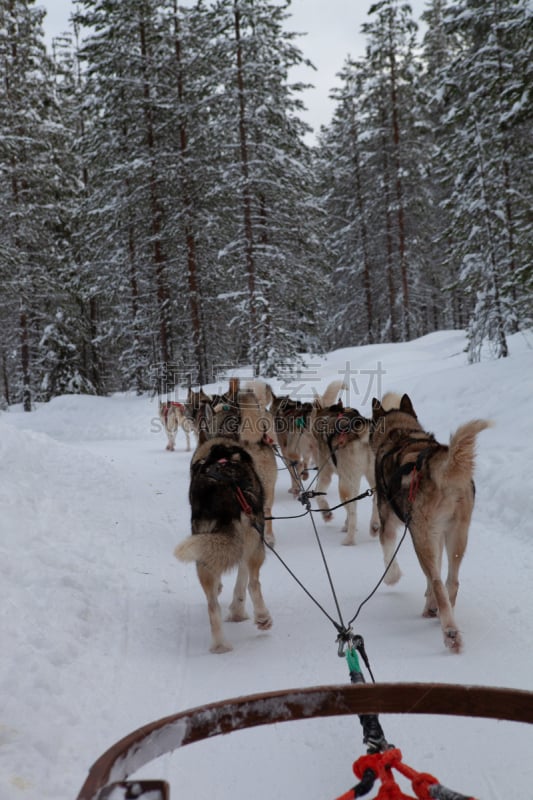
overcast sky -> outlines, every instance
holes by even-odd
[[[342,67],[347,56],[357,58],[364,55],[364,39],[360,33],[361,24],[368,20],[367,13],[372,0],[292,0],[290,9],[292,16],[288,23],[288,30],[304,34],[298,43],[306,58],[310,59],[317,71],[307,69],[296,75],[297,79],[314,84],[315,88],[305,93],[304,101],[308,109],[306,120],[317,132],[321,124],[329,124],[333,110],[333,105],[328,96],[331,89],[339,83],[336,74]],[[67,29],[72,6],[70,0],[38,0],[37,5],[46,7],[45,30],[49,38]],[[426,0],[411,0],[410,5],[417,20],[427,4]]]

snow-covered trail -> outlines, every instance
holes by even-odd
[[[235,650],[222,656],[210,655],[206,603],[192,566],[178,563],[171,554],[177,542],[189,533],[188,474],[190,455],[180,432],[175,453],[166,452],[164,435],[157,429],[155,404],[147,399],[121,395],[111,398],[61,397],[31,415],[13,412],[0,417],[0,509],[4,527],[0,572],[6,591],[1,636],[9,645],[0,652],[2,699],[0,723],[0,797],[4,800],[68,800],[75,797],[92,762],[114,741],[144,723],[196,705],[249,693],[348,681],[346,662],[337,657],[336,631],[270,553],[261,575],[265,599],[275,620],[271,632],[259,632],[250,621],[226,626]],[[380,359],[386,368],[383,390],[408,387],[421,419],[443,442],[458,423],[478,415],[494,418],[496,427],[480,436],[476,482],[479,493],[463,568],[456,615],[465,637],[465,652],[457,657],[444,651],[438,621],[420,619],[425,585],[408,537],[398,554],[404,576],[396,587],[382,587],[363,608],[353,628],[363,636],[376,680],[445,682],[532,688],[533,624],[533,558],[531,513],[533,359],[530,349],[517,347],[516,358],[465,368],[460,333],[445,333],[404,345],[354,349],[332,354],[317,367],[317,385],[337,377],[347,358],[362,371]],[[173,797],[255,798],[287,797],[334,798],[354,783],[350,763],[363,752],[358,720],[335,718],[277,725],[215,738],[165,757],[143,769],[142,775],[169,779]],[[407,763],[436,775],[444,784],[487,800],[511,794],[520,800],[531,800],[533,727],[471,719],[388,716],[381,720],[387,737],[402,749]],[[346,622],[375,585],[384,568],[379,544],[368,535],[370,499],[359,501],[359,536],[356,548],[341,547],[342,511],[328,524],[314,517]],[[335,608],[309,517],[275,522],[278,552],[333,617]],[[304,510],[288,493],[288,475],[280,470],[274,514],[281,518]],[[222,604],[230,602],[233,576],[226,577]]]

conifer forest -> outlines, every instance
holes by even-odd
[[[364,57],[343,63],[332,116],[311,145],[303,115],[302,84],[293,79],[293,68],[311,61],[298,31],[292,31],[290,0],[196,0],[185,7],[173,0],[76,0],[69,34],[45,45],[42,8],[33,0],[0,0],[0,171],[0,406],[22,403],[26,410],[59,394],[154,390],[167,380],[202,385],[233,366],[248,365],[260,376],[276,375],[301,354],[372,343],[405,341],[441,329],[466,329],[471,362],[487,347],[495,358],[508,355],[507,336],[531,327],[533,319],[532,228],[533,12],[530,0],[427,0],[420,29],[408,4],[397,0],[368,1]]]

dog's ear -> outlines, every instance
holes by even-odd
[[[400,411],[401,411],[410,415],[417,419],[416,411],[415,413],[411,400],[408,395],[404,394],[401,399],[400,407]]]
[[[380,402],[377,398],[372,398],[372,419],[375,423],[379,419],[385,415],[385,411],[382,406]]]

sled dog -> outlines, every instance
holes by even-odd
[[[159,417],[164,428],[167,438],[166,450],[174,451],[177,432],[181,426],[186,438],[186,450],[188,453],[191,449],[190,442],[190,434],[193,429],[193,424],[186,407],[183,403],[175,402],[159,402]]]
[[[277,442],[280,448],[284,463],[288,467],[291,483],[289,490],[296,498],[302,491],[302,481],[308,480],[310,464],[317,465],[317,447],[315,439],[311,432],[310,419],[312,404],[294,400],[287,396],[273,396],[271,406],[274,422],[274,426]]]
[[[333,516],[325,496],[334,473],[338,473],[339,498],[344,503],[359,495],[361,480],[364,476],[371,488],[374,484],[374,456],[369,443],[371,420],[365,418],[354,408],[344,408],[341,402],[335,402],[337,396],[344,387],[343,381],[332,381],[323,396],[315,398],[311,419],[311,428],[317,444],[317,456],[318,478],[316,488],[318,494],[317,503],[322,512],[323,520],[330,521]],[[357,524],[357,502],[348,502],[346,506],[346,516],[344,545],[354,545],[356,540]],[[375,498],[373,498],[370,532],[373,537],[377,535],[379,523]]]
[[[271,519],[277,475],[277,468],[269,417],[265,415],[253,391],[249,389],[241,390],[239,380],[232,377],[228,390],[221,401],[215,405],[204,404],[204,417],[202,435],[208,440],[216,436],[227,437],[239,443],[251,456],[264,491],[264,513],[265,519],[264,536],[267,543],[272,546],[275,541]]]
[[[196,439],[197,445],[206,440],[205,436],[201,435],[201,430],[204,425],[204,412],[206,404],[212,404],[213,398],[200,387],[199,391],[195,391],[189,388],[187,398],[186,408],[192,421],[192,428]]]
[[[223,635],[221,611],[218,598],[222,588],[221,579],[223,574],[237,567],[237,577],[227,620],[237,622],[247,619],[245,600],[247,588],[253,604],[255,625],[261,630],[269,629],[273,622],[262,596],[259,573],[265,557],[264,543],[261,534],[264,523],[264,495],[262,483],[255,468],[252,455],[246,448],[226,437],[218,437],[206,441],[197,448],[192,458],[189,497],[191,508],[191,535],[176,547],[174,555],[181,561],[196,562],[198,578],[206,596],[212,637],[211,653],[223,653],[233,649]]]
[[[466,547],[475,491],[473,480],[476,435],[492,425],[489,421],[477,419],[463,425],[451,436],[449,445],[440,444],[431,433],[425,432],[418,420],[409,396],[388,393],[381,402],[373,398],[373,423],[370,441],[374,452],[378,510],[380,523],[379,534],[385,562],[388,566],[394,552],[397,528],[401,521],[409,528],[416,554],[427,581],[423,617],[439,617],[446,647],[455,652],[460,652],[463,643],[453,613],[459,585],[459,570]],[[393,560],[384,579],[386,584],[394,584],[402,577],[398,562]],[[441,565],[444,548],[447,554],[448,566],[446,584],[441,580]]]

